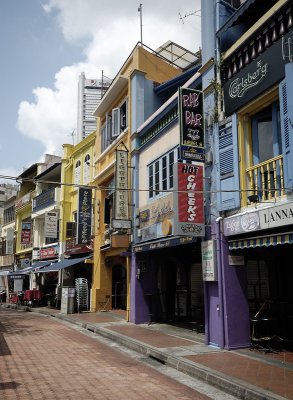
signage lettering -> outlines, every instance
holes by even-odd
[[[241,78],[237,78],[230,84],[229,93],[230,97],[233,98],[240,98],[244,95],[246,91],[255,86],[259,84],[267,75],[269,67],[267,63],[265,64],[260,60],[257,64],[257,69],[255,72],[251,73],[248,72],[246,76]]]
[[[203,161],[204,132],[203,120],[203,96],[202,92],[187,88],[179,88],[179,108],[180,130],[180,149],[181,155],[185,155],[184,159],[189,159],[188,154],[192,154],[190,159],[194,160],[196,157],[194,153],[199,153],[198,160]]]

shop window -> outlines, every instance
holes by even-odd
[[[174,163],[178,161],[178,149],[176,148],[169,152],[164,155],[152,163],[148,167],[148,172],[149,194],[149,198],[153,198],[173,188],[174,182],[173,171],[173,167]]]
[[[253,116],[251,122],[252,126],[253,162],[253,169],[249,177],[252,182],[257,195],[263,200],[267,200],[273,198],[277,194],[280,187],[280,175],[282,174],[280,161],[276,158],[282,153],[282,149],[280,129],[280,112],[279,103],[275,103]]]
[[[74,179],[74,183],[77,184],[81,183],[80,182],[81,176],[81,162],[82,161],[78,160],[75,165]]]
[[[122,102],[120,106],[115,108],[110,112],[106,114],[106,119],[101,129],[101,150],[104,151],[111,143],[113,141],[128,127],[128,103],[127,99]]]
[[[84,167],[83,182],[84,184],[88,184],[90,181],[90,169],[91,167],[90,162],[91,158],[89,154],[87,154],[84,159]]]

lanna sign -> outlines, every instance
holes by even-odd
[[[203,106],[203,93],[194,89],[184,88],[179,88],[179,110],[180,132],[180,159],[186,160],[204,162],[204,129]]]

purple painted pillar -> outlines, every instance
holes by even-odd
[[[227,241],[223,235],[221,235],[222,253],[222,267],[223,289],[224,319],[225,345],[225,349],[233,349],[249,347],[250,345],[250,329],[249,310],[247,298],[247,284],[246,269],[245,265],[239,266],[233,266],[229,265],[229,253]]]
[[[147,266],[147,271],[142,274],[138,280],[137,273],[137,267],[139,263],[140,256],[134,253],[132,256],[131,271],[130,296],[130,321],[137,324],[150,322],[151,318],[150,314],[151,312],[148,294],[153,293],[154,279],[154,274],[152,266],[150,265]]]
[[[249,313],[247,297],[247,292],[246,273],[245,266],[229,266],[229,253],[227,241],[221,231],[221,221],[213,223],[212,232],[212,239],[216,240],[217,258],[217,266],[218,278],[216,282],[205,282],[205,305],[206,327],[206,344],[228,349],[244,348],[250,346],[250,333]]]

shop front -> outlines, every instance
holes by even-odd
[[[234,217],[224,218],[223,223],[224,233],[228,242],[229,256],[228,256],[230,268],[245,268],[245,281],[244,281],[250,324],[250,337],[253,344],[263,346],[267,348],[272,346],[282,348],[292,349],[293,339],[293,297],[290,285],[293,275],[290,263],[293,253],[293,233],[291,229],[293,214],[293,202],[283,204],[254,210]]]
[[[134,251],[136,264],[132,272],[136,271],[135,278],[133,275],[135,290],[132,294],[132,299],[136,298],[136,304],[133,311],[137,312],[131,316],[136,318],[135,323],[150,322],[165,322],[202,330],[204,323],[204,301],[201,257],[200,240],[190,237],[174,237],[145,244],[139,245],[134,247]]]

